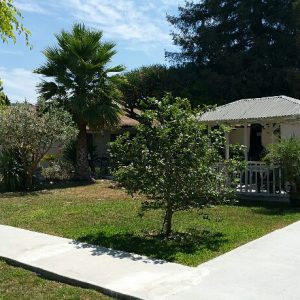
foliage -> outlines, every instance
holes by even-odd
[[[75,24],[70,32],[64,31],[56,35],[58,45],[53,47],[49,47],[43,52],[46,58],[46,63],[34,71],[49,78],[40,82],[38,90],[47,102],[56,102],[71,114],[79,130],[79,134],[77,138],[76,161],[76,173],[78,179],[85,180],[89,180],[91,176],[90,169],[88,163],[86,127],[101,128],[116,125],[119,121],[119,116],[121,112],[120,99],[120,93],[117,86],[122,79],[114,74],[123,71],[124,67],[119,65],[114,67],[108,66],[116,52],[114,43],[102,41],[102,31],[91,30],[87,28],[82,24]]]
[[[1,108],[1,107],[6,106],[10,104],[10,102],[6,94],[4,93],[3,88],[1,81],[0,79],[0,110]]]
[[[46,153],[48,154],[45,154],[41,161],[41,162],[45,162],[49,164],[53,163],[54,162],[59,159],[60,159],[61,155],[59,154],[52,154]]]
[[[300,59],[299,31],[300,27],[300,0],[272,0],[260,1],[216,0],[214,1],[187,1],[183,6],[179,7],[179,14],[175,16],[168,16],[167,19],[174,29],[172,35],[174,44],[180,47],[180,52],[167,52],[166,55],[171,62],[181,65],[187,65],[192,64],[198,68],[200,78],[213,99],[217,102],[229,102],[237,99],[272,95],[277,94],[287,94],[291,96],[300,97],[299,75]]]
[[[20,12],[14,5],[14,1],[12,0],[1,0],[0,3],[0,38],[3,42],[7,42],[11,39],[15,44],[16,40],[15,32],[19,35],[24,34],[25,36],[27,45],[29,45],[29,40],[28,40],[30,33],[30,31],[26,28],[25,28],[22,23],[18,20],[23,18]]]
[[[216,100],[210,96],[210,94],[203,84],[203,80],[199,78],[200,75],[196,68],[192,66],[172,66],[168,67],[164,65],[150,65],[135,69],[125,73],[124,76],[126,80],[121,83],[120,88],[122,92],[125,106],[131,115],[138,118],[135,113],[134,109],[141,109],[141,102],[150,97],[161,98],[168,92],[172,93],[173,96],[187,98],[191,101],[192,106],[195,107],[201,104],[214,104]]]
[[[92,172],[95,172],[95,167],[100,164],[101,160],[96,146],[91,143],[88,142],[87,145],[88,156],[89,166],[91,168]],[[63,155],[64,159],[71,163],[75,168],[76,164],[76,143],[75,141],[71,141],[64,149],[64,151]]]
[[[59,181],[72,180],[74,176],[74,168],[72,164],[70,162],[58,159],[57,159],[53,161],[47,166],[42,169],[42,174],[46,181]]]
[[[142,114],[142,124],[138,126],[136,135],[132,138],[127,135],[119,137],[111,146],[111,156],[114,167],[113,175],[127,190],[130,194],[139,193],[145,195],[146,199],[143,204],[143,208],[161,208],[165,209],[164,232],[168,237],[171,232],[173,212],[194,207],[200,208],[205,205],[221,203],[231,196],[233,191],[226,184],[226,175],[217,165],[223,160],[219,152],[220,145],[224,143],[224,137],[216,130],[211,132],[209,136],[206,132],[205,126],[196,121],[199,110],[192,110],[188,100],[179,98],[174,99],[168,94],[160,102],[154,98],[149,100],[154,108]]]
[[[19,155],[18,151],[10,150],[2,150],[0,154],[0,184],[2,181],[4,189],[11,192],[20,190],[24,184],[25,175],[25,171],[22,165],[20,156]]]
[[[59,145],[64,145],[77,135],[77,131],[74,126],[70,115],[61,109],[53,107],[47,112],[41,113],[33,106],[29,104],[21,104],[8,107],[6,110],[0,112],[0,143],[5,151],[16,153],[21,165],[25,172],[25,188],[30,189],[32,186],[32,178],[41,160],[44,156],[55,143]]]
[[[267,154],[264,159],[264,160],[270,164],[279,165],[282,169],[284,180],[287,180],[291,186],[291,191],[292,195],[300,197],[300,141],[295,138],[290,138],[292,139],[283,140],[279,143],[269,145]]]
[[[134,115],[134,108],[139,108],[140,100],[144,100],[149,97],[153,97],[160,98],[164,95],[165,91],[168,91],[167,86],[166,78],[167,68],[166,66],[157,64],[158,65],[144,66],[125,73],[126,80],[121,82],[120,89],[122,92],[125,104],[131,114]]]

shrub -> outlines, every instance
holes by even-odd
[[[6,191],[14,192],[15,191],[21,190],[24,186],[25,171],[23,169],[19,155],[17,151],[5,151],[5,150],[0,153],[0,181]]]
[[[70,162],[61,160],[57,160],[53,162],[49,165],[49,166],[42,169],[42,174],[45,180],[50,181],[57,181],[72,180],[74,176],[74,167]]]
[[[70,115],[66,112],[54,106],[43,113],[37,108],[28,104],[18,104],[20,105],[9,106],[4,110],[0,110],[0,143],[4,151],[11,153],[18,152],[18,158],[25,173],[24,188],[31,189],[33,184],[33,177],[39,166],[40,161],[49,150],[56,143],[62,146],[71,140],[76,137],[77,131]]]
[[[293,138],[289,139],[283,140],[279,143],[269,145],[267,154],[264,159],[268,164],[272,164],[280,166],[282,170],[283,179],[288,181],[291,187],[291,191],[290,192],[292,197],[300,198],[300,140]]]

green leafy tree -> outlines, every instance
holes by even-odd
[[[286,94],[299,97],[299,72],[300,62],[299,58],[300,50],[299,42],[300,24],[300,0],[251,0],[247,1],[231,0],[215,0],[213,1],[187,1],[183,6],[179,7],[179,14],[175,16],[168,16],[168,20],[174,28],[172,36],[175,45],[180,47],[181,51],[166,53],[168,59],[176,64],[193,65],[197,67],[200,73],[199,77],[203,82],[213,98],[218,102],[235,100],[239,98],[266,96],[277,94]]]
[[[141,117],[142,121],[133,137],[126,135],[120,136],[111,146],[110,150],[113,167],[113,174],[117,181],[125,187],[130,194],[142,194],[147,198],[143,203],[143,209],[163,209],[165,213],[162,232],[168,237],[172,231],[172,217],[175,212],[195,207],[200,208],[206,205],[220,203],[231,197],[233,191],[227,184],[226,172],[217,165],[223,160],[219,150],[225,141],[220,131],[212,131],[211,136],[207,134],[205,126],[195,121],[199,111],[191,109],[190,102],[186,99],[177,98],[173,99],[169,94],[160,101],[154,98],[148,100],[153,108],[144,112]],[[227,167],[232,163],[228,160]]]
[[[31,189],[33,176],[41,160],[54,144],[63,146],[76,136],[77,132],[71,117],[69,113],[61,109],[53,107],[44,113],[40,113],[35,107],[29,104],[21,104],[8,107],[0,112],[0,143],[3,152],[8,159],[4,159],[8,162],[7,165],[14,165],[15,169],[22,169],[25,175],[24,182],[26,189]],[[12,153],[14,157],[14,161],[12,163]]]
[[[12,40],[15,44],[16,40],[16,33],[19,35],[24,34],[25,36],[27,45],[29,45],[29,40],[28,40],[30,33],[30,31],[26,28],[25,28],[20,20],[21,19],[23,18],[20,12],[14,5],[14,1],[12,0],[1,0],[0,3],[0,39],[4,42],[8,42],[8,40]]]
[[[56,102],[71,114],[79,130],[76,146],[76,177],[80,180],[90,180],[91,174],[88,161],[87,136],[87,126],[94,128],[100,128],[112,126],[118,123],[121,112],[121,96],[117,86],[120,83],[121,77],[114,75],[124,70],[123,66],[110,67],[110,63],[116,52],[114,43],[102,41],[102,32],[89,29],[82,24],[75,24],[70,32],[63,31],[56,36],[58,46],[52,47],[48,47],[44,52],[47,62],[34,72],[48,77],[47,81],[42,81],[38,88],[41,95],[48,101]]]

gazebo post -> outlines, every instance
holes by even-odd
[[[244,143],[245,149],[244,153],[245,161],[248,161],[248,123],[244,123]]]
[[[229,132],[226,132],[225,135],[226,142],[225,147],[225,159],[228,160],[229,160],[230,156],[229,143],[230,145],[229,141],[230,143],[229,138]]]

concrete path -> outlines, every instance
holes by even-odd
[[[153,260],[137,255],[100,247],[93,246],[62,238],[7,226],[0,225],[0,256],[51,278],[86,287],[91,287],[119,298],[142,299],[182,299],[186,300],[203,299],[228,299],[232,300],[249,299],[289,299],[300,299],[300,221],[283,229],[276,231],[195,268],[188,267],[158,260]]]

